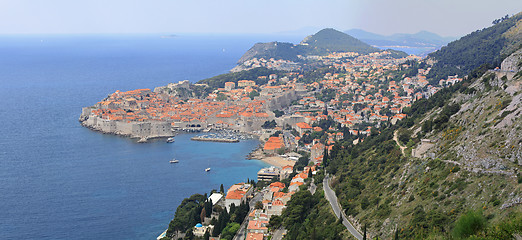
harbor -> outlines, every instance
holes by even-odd
[[[198,135],[191,138],[191,140],[196,141],[206,141],[217,142],[236,143],[241,141],[239,140],[253,139],[252,135],[244,133],[239,133],[231,131],[223,130],[225,131],[221,131],[202,135]]]

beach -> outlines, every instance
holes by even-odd
[[[296,162],[276,155],[277,156],[265,156],[265,155],[261,149],[257,149],[250,154],[251,159],[257,159],[262,161],[270,165],[283,168],[282,167],[290,165],[290,166],[294,166]]]

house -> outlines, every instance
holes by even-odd
[[[266,153],[276,153],[277,150],[284,147],[284,145],[283,141],[281,137],[270,137],[266,143],[265,144],[263,150]]]
[[[238,206],[242,203],[246,201],[247,197],[252,194],[253,190],[252,184],[240,183],[232,186],[228,189],[227,194],[225,198],[225,206],[228,212],[230,210],[230,206],[233,204],[236,206]]]
[[[248,233],[246,237],[246,240],[264,240],[264,234],[262,233],[258,233],[250,232],[252,233]]]
[[[217,192],[213,193],[208,197],[209,198],[207,199],[211,201],[213,206],[216,206],[214,205],[218,204],[222,203],[223,198],[223,194],[219,193],[215,193]]]
[[[226,91],[230,91],[235,88],[235,83],[233,82],[226,82],[225,85],[225,89]]]
[[[267,228],[268,222],[269,221],[259,220],[252,220],[254,221],[249,221],[247,228],[247,233],[260,233],[264,234],[268,232],[268,226]]]
[[[277,199],[267,205],[267,214],[270,216],[277,215],[281,215],[284,208],[286,208],[285,204],[281,200]]]
[[[194,236],[199,237],[203,237],[206,231],[209,231],[210,234],[213,230],[214,226],[212,225],[204,226],[200,223],[199,223],[193,228],[193,232]]]
[[[301,135],[307,131],[311,131],[312,129],[312,128],[308,123],[304,122],[301,122],[296,124],[296,129],[299,133]]]
[[[238,83],[238,87],[256,86],[254,85],[256,85],[254,81],[248,80],[239,80]]]

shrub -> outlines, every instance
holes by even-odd
[[[486,225],[486,220],[481,211],[476,211],[478,212],[472,211],[468,211],[465,215],[461,216],[456,222],[453,231],[453,235],[457,238],[465,238],[470,236],[474,234],[483,229]]]

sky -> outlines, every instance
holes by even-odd
[[[397,33],[413,33],[424,30],[436,33],[442,36],[462,36],[475,30],[490,26],[492,21],[507,14],[515,14],[522,11],[522,0],[364,0],[80,0],[0,0],[0,34],[63,34],[118,33],[151,33],[174,34],[186,33],[261,34],[302,31],[331,27],[342,31],[355,28],[386,35]]]

